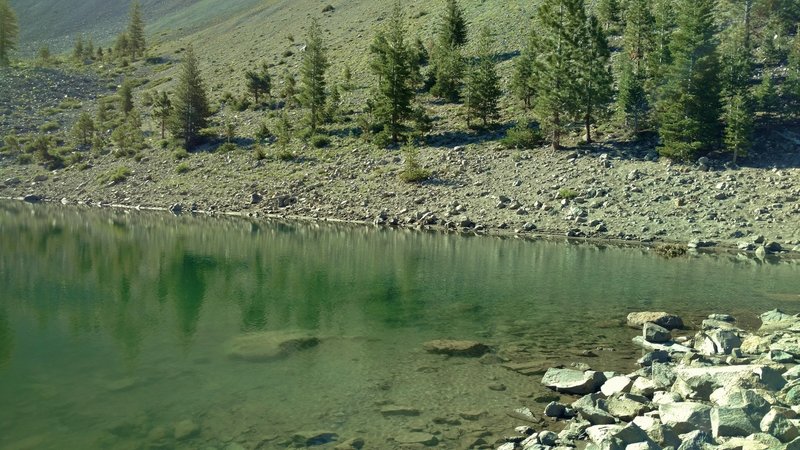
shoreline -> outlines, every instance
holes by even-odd
[[[341,219],[333,217],[318,217],[284,214],[251,212],[245,211],[206,211],[202,210],[174,211],[172,207],[114,204],[98,204],[94,205],[77,202],[65,202],[43,197],[35,201],[28,200],[24,197],[10,197],[0,196],[0,201],[14,201],[32,204],[42,204],[96,208],[104,208],[131,211],[141,211],[167,213],[177,216],[188,214],[212,217],[221,216],[253,220],[283,220],[310,223],[326,223],[373,227],[394,230],[404,230],[442,234],[457,234],[465,236],[490,237],[505,239],[519,239],[531,242],[541,240],[552,241],[564,241],[581,245],[589,244],[614,246],[620,248],[638,248],[658,252],[659,245],[682,249],[680,254],[657,254],[665,258],[672,258],[695,255],[715,255],[746,256],[746,258],[775,263],[800,260],[800,252],[796,251],[770,253],[760,258],[755,251],[744,250],[732,245],[723,243],[704,247],[691,248],[679,241],[660,240],[656,241],[625,240],[596,237],[566,236],[564,231],[537,230],[529,232],[520,233],[508,230],[492,229],[464,231],[437,225],[419,225],[413,226],[402,224],[391,225],[359,220]]]

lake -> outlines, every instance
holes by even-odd
[[[363,438],[366,449],[394,449],[427,435],[423,446],[452,449],[494,447],[494,442],[520,423],[506,414],[523,405],[538,413],[553,395],[539,385],[539,375],[527,376],[504,367],[504,362],[585,363],[599,370],[634,371],[637,354],[630,341],[637,332],[624,326],[625,315],[631,311],[664,310],[681,315],[687,323],[696,325],[708,313],[731,313],[747,326],[757,325],[757,314],[777,307],[794,314],[800,310],[800,266],[794,262],[768,263],[734,255],[698,255],[665,260],[647,249],[512,238],[477,237],[354,226],[212,217],[0,202],[0,449],[141,449],[178,448],[227,449],[332,448],[346,439]],[[242,358],[235,351],[238,342],[253,336],[268,336],[268,340],[300,335],[313,338],[309,345],[283,348],[265,358]],[[479,358],[451,357],[426,353],[422,344],[433,339],[470,339],[490,345],[492,352]]]

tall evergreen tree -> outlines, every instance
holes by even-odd
[[[753,74],[753,61],[750,48],[748,47],[746,33],[744,24],[736,24],[730,26],[723,36],[719,46],[719,54],[721,70],[720,75],[721,92],[724,97],[740,94],[748,88]]]
[[[285,102],[287,107],[293,107],[296,103],[296,81],[294,76],[290,71],[286,70],[283,75],[283,80],[282,82],[283,86],[280,93]]]
[[[460,98],[460,92],[463,82],[464,74],[466,66],[459,47],[445,42],[441,42],[434,48],[432,61],[433,67],[433,74],[435,82],[431,90],[432,94],[453,103],[458,102]]]
[[[127,30],[128,41],[128,49],[132,58],[135,59],[139,56],[144,56],[146,49],[146,41],[144,27],[144,22],[142,17],[141,6],[139,0],[134,0],[131,6],[129,22]]]
[[[260,95],[263,93],[269,99],[272,85],[271,78],[266,63],[262,65],[260,72],[252,71],[247,71],[245,74],[247,89],[254,95],[255,105],[259,104]]]
[[[672,61],[668,68],[666,79],[658,106],[659,112],[659,132],[662,143],[659,151],[666,156],[686,160],[698,151],[713,148],[720,140],[720,101],[719,64],[715,36],[716,28],[713,21],[714,0],[680,0],[677,5],[677,28],[671,37],[670,52]]]
[[[191,46],[185,51],[178,77],[178,83],[174,94],[173,107],[169,122],[170,131],[176,137],[184,139],[186,149],[192,148],[197,139],[201,129],[207,127],[207,120],[210,115],[206,93],[196,57]]]
[[[739,156],[746,156],[751,144],[753,124],[752,114],[753,114],[750,98],[746,90],[732,95],[727,100],[724,109],[723,117],[725,124],[724,142],[727,149],[733,153],[733,163],[736,164]]]
[[[385,129],[391,137],[393,143],[397,144],[403,130],[405,121],[411,118],[413,110],[411,105],[415,94],[413,86],[414,72],[418,66],[413,62],[415,51],[407,45],[401,5],[399,0],[395,0],[390,18],[387,25],[387,29],[379,31],[370,49],[372,55],[371,68],[378,78],[378,83],[373,102],[375,106],[375,115],[383,124]]]
[[[800,115],[800,30],[798,30],[793,40],[789,55],[786,79],[783,87],[784,91],[783,93],[788,102],[788,109],[790,113],[795,116]]]
[[[599,0],[596,5],[596,15],[605,29],[608,30],[616,26],[620,22],[621,8],[618,0]]]
[[[317,20],[313,18],[307,36],[306,46],[300,70],[300,87],[299,98],[301,105],[309,110],[307,118],[308,124],[312,133],[316,131],[317,126],[325,120],[326,88],[325,73],[328,67],[328,63],[326,55],[326,50],[323,43],[322,30]]]
[[[514,95],[523,103],[523,107],[527,110],[530,109],[536,93],[536,82],[537,78],[534,71],[535,67],[535,61],[538,50],[537,30],[532,27],[528,40],[519,57],[514,60],[514,65],[511,82],[511,89]]]
[[[73,54],[72,56],[74,60],[79,61],[83,60],[84,56],[84,41],[82,35],[78,35],[74,43],[73,48]]]
[[[538,53],[535,62],[535,71],[537,75],[536,88],[537,96],[534,111],[544,129],[549,132],[551,145],[555,149],[561,148],[561,138],[571,118],[577,116],[580,106],[580,97],[581,87],[578,82],[581,75],[579,64],[579,52],[583,42],[582,32],[587,20],[582,0],[544,0],[538,8],[536,25],[539,35]]]
[[[610,52],[605,34],[597,18],[591,15],[586,22],[583,32],[584,41],[579,48],[578,63],[580,74],[578,81],[579,85],[579,112],[585,128],[585,138],[587,143],[592,143],[591,125],[595,123],[599,117],[603,115],[612,99],[612,89],[613,79],[609,68]]]
[[[131,83],[128,79],[125,79],[122,84],[118,92],[119,100],[120,104],[119,108],[122,113],[127,116],[134,108],[132,92],[133,87]]]
[[[654,25],[654,39],[655,41],[654,50],[650,59],[650,76],[651,82],[646,87],[646,91],[655,92],[662,83],[666,71],[666,67],[671,63],[670,44],[672,36],[676,26],[675,17],[675,0],[653,0],[651,7],[653,15]]]
[[[499,84],[499,80],[492,51],[492,38],[490,28],[483,28],[479,41],[476,61],[469,74],[467,85],[467,102],[468,116],[480,119],[485,127],[492,120],[499,116],[498,102],[502,94]]]
[[[7,66],[10,61],[9,57],[11,52],[16,49],[19,30],[16,15],[7,0],[0,0],[0,66]]]
[[[172,104],[167,92],[165,90],[159,94],[157,94],[153,104],[154,111],[154,115],[159,121],[161,132],[161,139],[165,139],[165,134],[166,126],[172,111]]]
[[[635,71],[633,62],[625,55],[621,55],[620,62],[617,103],[617,109],[618,113],[623,119],[625,126],[629,128],[636,138],[641,128],[643,122],[649,109],[649,105],[644,87],[644,81]]]
[[[460,47],[467,43],[467,24],[464,15],[463,10],[459,5],[457,0],[446,0],[446,6],[440,32],[440,42],[449,46]]]

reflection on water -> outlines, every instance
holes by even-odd
[[[371,448],[393,448],[400,432],[416,428],[435,435],[445,448],[466,448],[483,435],[488,442],[511,426],[505,410],[525,405],[538,410],[533,379],[502,368],[498,361],[587,362],[600,368],[631,369],[630,340],[634,332],[618,325],[629,311],[648,309],[676,311],[691,321],[711,312],[730,312],[751,323],[758,313],[778,306],[796,313],[800,290],[796,264],[768,265],[728,256],[663,260],[642,249],[455,236],[355,227],[206,218],[0,203],[0,412],[0,448],[225,448],[233,443],[248,448],[285,448],[300,431],[325,430],[342,438],[363,437]],[[229,358],[231,340],[246,333],[301,331],[319,337],[319,345],[259,363]],[[422,352],[420,343],[435,338],[478,339],[494,347],[496,356],[480,359],[448,359]],[[417,417],[384,417],[379,410],[387,405],[403,405],[421,410]],[[580,356],[581,349],[617,348],[599,361]]]

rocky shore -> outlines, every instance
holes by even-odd
[[[684,335],[673,338],[673,330],[684,328],[680,317],[660,312],[633,313],[628,316],[628,325],[642,330],[642,334],[632,341],[646,351],[638,361],[639,370],[626,374],[576,368],[549,368],[541,379],[542,384],[562,394],[581,396],[570,404],[551,402],[541,413],[550,419],[550,424],[537,431],[527,423],[518,423],[517,436],[511,436],[497,446],[497,450],[563,450],[574,448],[613,450],[647,450],[654,449],[696,450],[727,449],[791,450],[800,448],[800,367],[796,364],[800,354],[800,317],[773,310],[761,315],[762,326],[752,333],[737,327],[735,318],[724,314],[713,314],[703,321],[701,329],[693,336]],[[511,414],[534,417],[534,413],[524,408]]]
[[[227,153],[198,152],[179,162],[165,150],[143,149],[136,161],[107,155],[94,155],[82,166],[48,172],[36,165],[21,165],[0,156],[0,197],[102,206],[121,205],[129,207],[170,209],[176,212],[234,213],[255,217],[275,216],[368,223],[387,226],[441,229],[480,234],[502,234],[524,236],[552,235],[651,243],[679,243],[681,253],[688,248],[733,248],[761,256],[800,252],[800,205],[800,156],[789,140],[773,144],[783,151],[780,160],[751,158],[752,165],[735,168],[703,157],[697,164],[679,165],[659,158],[652,151],[597,145],[554,153],[546,149],[508,150],[490,142],[451,146],[444,142],[421,150],[422,165],[433,174],[427,182],[407,184],[398,179],[404,162],[400,151],[356,148],[351,145],[333,149],[307,149],[296,160],[258,159],[250,151],[240,150]],[[109,175],[119,172],[125,175],[114,178]]]

